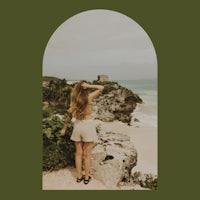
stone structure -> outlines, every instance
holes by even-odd
[[[109,75],[98,75],[98,81],[100,82],[109,81],[108,76]]]

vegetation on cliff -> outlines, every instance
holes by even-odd
[[[51,108],[51,110],[52,112],[61,114],[65,114],[66,113],[68,108],[69,108],[70,102],[70,95],[73,88],[73,85],[69,85],[65,79],[59,79],[47,77],[45,77],[43,81],[42,89],[43,95],[43,114],[44,112],[46,113],[42,115],[44,116],[49,115],[45,114],[49,111],[47,108]]]

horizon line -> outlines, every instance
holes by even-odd
[[[96,80],[98,79],[86,78],[81,78],[83,79],[77,78],[73,78],[73,79],[71,78],[69,79],[65,77],[63,78],[64,77],[59,77],[51,75],[44,75],[41,77],[51,77],[55,78],[64,79],[68,81],[74,81],[87,80],[91,81],[92,79],[93,81]],[[132,79],[109,79],[109,81],[124,81],[139,80],[158,80],[158,78],[134,78]],[[108,76],[109,78],[109,75]]]

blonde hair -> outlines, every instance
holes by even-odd
[[[86,115],[86,108],[88,104],[88,100],[89,90],[82,87],[82,85],[85,81],[87,84],[87,81],[83,80],[80,81],[80,82],[76,84],[71,94],[71,102],[69,112],[71,113],[72,117],[74,117],[79,120],[83,120]]]

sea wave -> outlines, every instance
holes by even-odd
[[[137,122],[137,125],[152,127],[157,127],[157,106],[141,104],[138,104],[136,108],[132,114],[133,120],[135,119],[135,118],[139,120],[139,122]],[[134,120],[133,122],[135,123]]]
[[[134,121],[134,117],[135,118],[139,119],[139,122],[134,122],[133,120],[133,123],[137,124],[140,126],[146,126],[157,127],[158,122],[157,115],[157,81],[155,80],[129,80],[127,81],[119,81],[119,82],[121,85],[130,89],[135,93],[139,95],[142,99],[144,103],[142,104],[138,104],[136,108],[132,114],[133,118]]]

